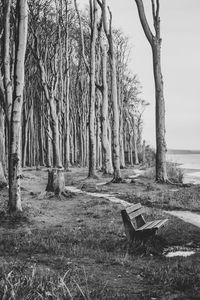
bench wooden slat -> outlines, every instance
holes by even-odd
[[[144,225],[138,228],[137,227],[137,231],[141,231],[146,229],[149,225],[150,225],[155,221],[151,221],[144,224]]]
[[[169,219],[163,219],[165,220],[161,220],[161,222],[156,226],[159,228],[163,226],[168,220]]]
[[[134,205],[132,205],[126,208],[127,213],[129,214],[134,211],[137,210],[143,206],[139,203],[138,203]]]
[[[155,220],[150,224],[149,225],[147,228],[148,229],[157,228],[157,226],[160,222],[162,220]]]
[[[161,221],[159,220],[156,220],[148,222],[139,228],[137,229],[140,230],[145,230],[149,229],[156,228],[156,225]]]
[[[137,231],[142,230],[147,230],[155,228],[159,228],[165,224],[168,220],[169,219],[165,219],[163,220],[157,220],[148,222],[136,230],[139,230]]]
[[[139,210],[133,211],[130,213],[128,213],[131,220],[134,218],[135,218],[140,215],[144,213],[145,211],[144,207],[140,207],[142,208],[137,209]]]

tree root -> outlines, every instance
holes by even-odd
[[[111,181],[111,183],[122,183],[123,181],[124,180],[120,177],[116,178],[113,178]]]
[[[88,179],[92,179],[99,180],[99,178],[96,174],[94,175],[87,175],[89,176],[85,179],[87,180]]]
[[[192,184],[188,184],[180,183],[173,182],[168,179],[164,181],[162,181],[156,180],[157,183],[163,184],[167,184],[179,187],[188,187],[192,186]]]

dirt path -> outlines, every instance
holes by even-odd
[[[200,216],[199,214],[188,211],[177,211],[173,210],[175,211],[165,211],[165,213],[172,215],[179,218],[185,222],[187,222],[196,226],[200,228]]]
[[[188,211],[178,211],[172,210],[174,211],[163,211],[167,214],[169,214],[179,218],[185,222],[187,222],[191,224],[200,228],[200,214],[195,213]],[[131,205],[130,203],[121,199],[115,197],[110,194],[106,193],[107,194],[99,193],[93,193],[80,190],[73,186],[67,186],[64,188],[68,191],[76,193],[81,193],[89,195],[95,197],[107,199],[112,202],[121,204],[125,207]]]
[[[121,199],[115,197],[110,194],[106,193],[107,194],[93,192],[89,192],[83,191],[73,186],[67,186],[64,188],[68,191],[76,193],[81,193],[89,195],[94,197],[107,199],[114,203],[118,203],[121,204],[126,207],[132,204],[130,204],[130,203]]]

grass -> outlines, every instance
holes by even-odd
[[[54,199],[46,200],[38,200],[33,196],[34,206],[28,201],[24,213],[15,219],[10,218],[2,208],[3,225],[0,229],[5,231],[0,236],[0,299],[28,300],[47,299],[85,299],[89,300],[102,299],[148,300],[152,298],[163,299],[167,294],[171,299],[200,299],[199,271],[200,254],[198,253],[191,257],[182,259],[175,257],[170,259],[163,256],[163,248],[171,246],[185,246],[200,247],[200,229],[173,217],[169,217],[169,222],[157,237],[144,242],[136,242],[130,245],[126,239],[120,213],[120,206],[106,200],[83,196],[76,197],[59,201]],[[157,207],[164,207],[168,205],[176,205],[182,207],[190,203],[190,198],[195,200],[191,202],[194,207],[198,200],[199,187],[184,189],[171,193],[166,185],[161,186],[149,181],[144,184],[129,184],[129,189],[133,191],[126,194],[130,202],[148,204],[147,220],[166,217]],[[65,223],[43,225],[39,228],[35,228],[30,215],[40,216],[45,212],[45,217],[58,213],[59,208]],[[118,185],[119,191],[127,190],[126,184]],[[106,188],[114,190],[114,185],[106,185]],[[67,211],[66,203],[71,203]],[[171,295],[179,295],[176,298]]]
[[[138,242],[133,245],[128,245],[124,234],[118,206],[105,201],[94,200],[84,203],[79,203],[72,215],[77,222],[77,227],[70,223],[65,228],[38,230],[33,230],[29,233],[20,233],[13,235],[5,235],[0,238],[0,257],[4,257],[6,262],[0,269],[0,299],[115,299],[145,299],[162,293],[162,289],[156,288],[165,284],[165,290],[171,290],[181,291],[182,287],[185,294],[191,292],[195,295],[199,293],[199,266],[187,257],[184,264],[180,264],[180,259],[169,260],[162,256],[163,247],[177,243],[177,236],[180,236],[179,245],[191,241],[191,231],[194,238],[194,228],[184,224],[172,218],[162,235],[145,243]],[[134,286],[130,287],[128,285],[139,280],[140,287],[139,292]],[[150,212],[149,218],[160,216],[154,211]],[[122,279],[127,281],[126,274],[130,274],[126,286],[122,285]],[[199,243],[199,230],[196,230],[196,239]],[[146,287],[141,290],[142,283],[145,283]],[[152,289],[152,293],[149,292],[148,284]]]
[[[151,284],[161,283],[164,285],[174,289],[181,292],[185,292],[188,295],[199,295],[200,289],[200,257],[192,257],[185,260],[181,258],[174,259],[174,263],[170,264],[168,259],[161,264],[163,265],[157,265],[150,262],[145,269],[144,272],[146,280]]]
[[[7,209],[3,208],[5,209],[0,210],[0,214],[1,226],[4,226],[12,228],[15,227],[19,227],[24,223],[29,223],[28,214],[28,212],[29,208],[27,208],[22,212],[18,212],[14,214],[9,214],[7,210]]]
[[[136,189],[130,192],[126,192],[118,197],[132,203],[136,203],[140,202],[141,204],[146,206],[158,208],[166,210],[172,210],[176,209],[181,210],[187,210],[191,211],[200,212],[199,198],[200,190],[200,185],[196,185],[185,187],[181,187],[177,188],[176,186],[164,185],[156,185],[155,183],[149,182],[143,187],[139,191]]]

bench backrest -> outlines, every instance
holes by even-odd
[[[138,204],[132,205],[126,208],[126,212],[134,228],[137,229],[144,225],[146,222],[143,216],[143,213],[145,213],[145,210],[143,206],[139,203]]]

